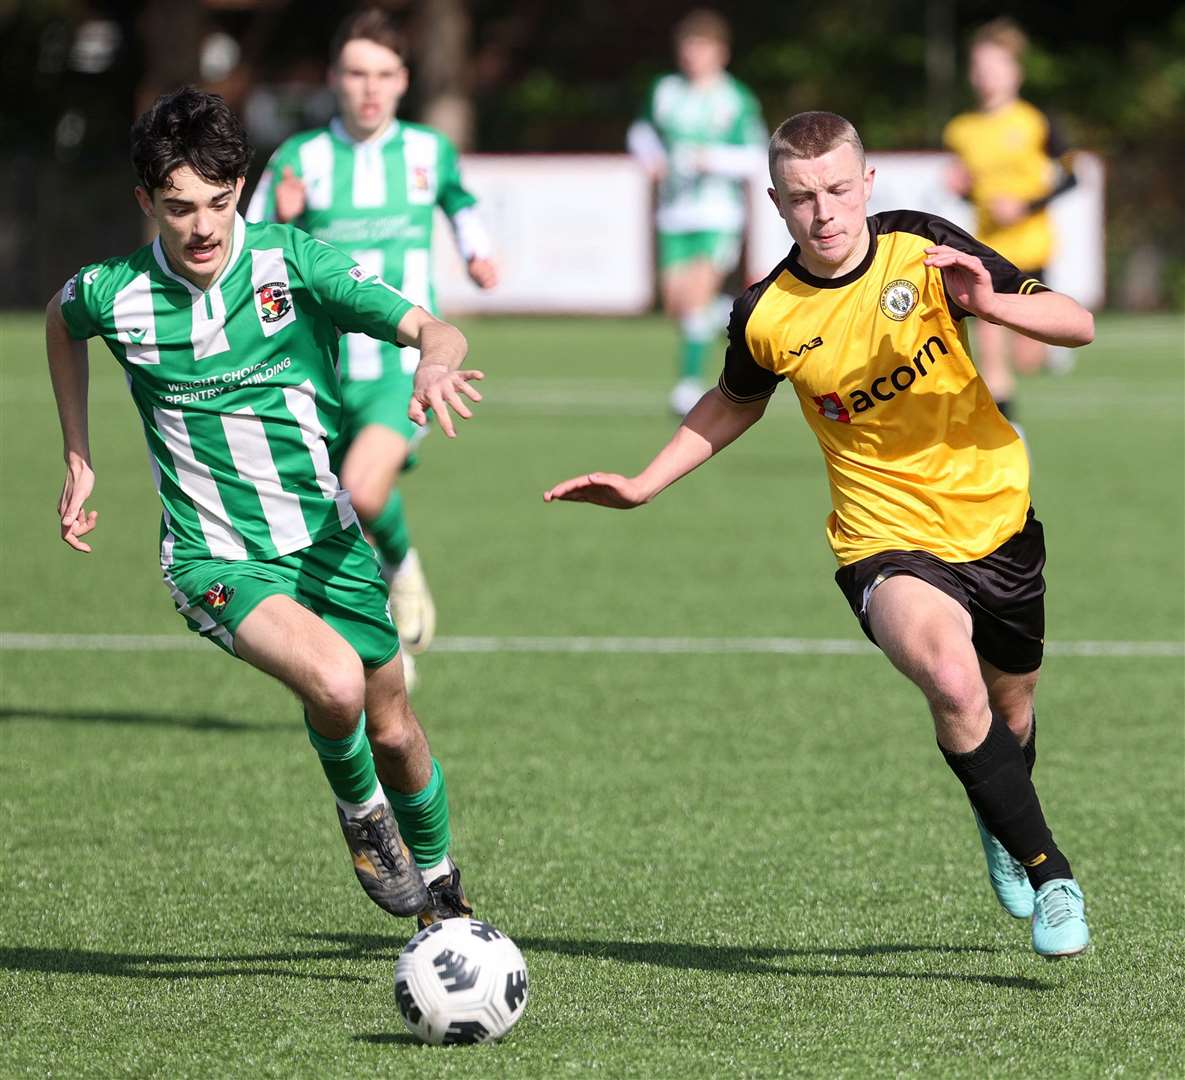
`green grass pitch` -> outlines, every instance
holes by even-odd
[[[211,646],[96,651],[95,635],[187,636],[156,571],[157,509],[135,415],[114,361],[92,347],[92,433],[100,523],[89,558],[71,553],[56,537],[61,451],[36,318],[9,316],[0,325],[0,479],[0,933],[0,1077],[383,1077],[1181,1076],[1185,913],[1182,655],[1049,656],[1040,692],[1039,792],[1087,895],[1094,944],[1075,962],[1044,963],[991,897],[968,805],[937,753],[922,698],[878,656],[437,651],[422,658],[416,705],[450,780],[458,857],[479,913],[516,938],[530,965],[530,1002],[520,1026],[500,1046],[426,1049],[405,1036],[392,999],[392,965],[411,928],[374,909],[354,882],[329,795],[289,694]],[[673,428],[663,409],[675,342],[662,320],[475,320],[466,325],[488,399],[453,444],[434,433],[406,484],[414,531],[447,637],[858,638],[822,534],[828,496],[818,451],[785,389],[757,429],[651,506],[629,515],[540,501],[544,487],[579,471],[638,469]],[[1047,528],[1050,642],[1178,642],[1183,630],[1183,320],[1106,317],[1072,377],[1028,379],[1019,399],[1035,461],[1034,502]],[[26,649],[13,634],[85,635],[76,649]]]

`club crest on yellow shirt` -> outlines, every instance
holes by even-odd
[[[919,291],[913,283],[904,279],[897,279],[888,284],[883,291],[880,298],[880,309],[887,316],[896,321],[903,321],[916,307],[919,297]]]

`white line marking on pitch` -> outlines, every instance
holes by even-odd
[[[436,638],[432,652],[463,654],[496,653],[607,654],[770,654],[816,656],[833,655],[867,655],[877,651],[870,643],[857,639],[824,639],[781,637],[673,637],[458,636]],[[205,647],[197,635],[113,635],[0,633],[0,651],[71,651],[100,652],[174,651]],[[1053,641],[1046,643],[1046,655],[1064,657],[1110,657],[1177,658],[1185,656],[1185,641]]]

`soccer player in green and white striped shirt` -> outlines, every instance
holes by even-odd
[[[66,477],[59,505],[63,540],[84,553],[98,514],[85,508],[95,484],[87,435],[87,339],[100,336],[124,371],[146,436],[152,473],[163,506],[160,557],[166,585],[190,628],[287,685],[302,700],[309,735],[337,800],[339,818],[361,884],[373,900],[394,915],[417,915],[423,924],[470,911],[449,853],[449,814],[443,775],[407,702],[397,636],[377,562],[331,463],[341,424],[341,390],[336,370],[339,332],[360,332],[421,349],[409,413],[420,423],[431,408],[447,434],[455,434],[448,408],[466,418],[480,372],[459,369],[468,347],[459,331],[415,306],[382,278],[333,247],[286,225],[247,225],[236,211],[250,154],[241,125],[221,97],[186,88],[161,98],[137,121],[132,133],[137,202],[160,231],[157,241],[130,254],[83,267],[48,304],[46,349],[64,438]]]
[[[696,9],[683,18],[675,27],[674,42],[680,72],[663,76],[654,84],[642,114],[628,131],[628,148],[658,184],[657,230],[661,290],[665,312],[679,323],[680,340],[679,378],[669,398],[672,411],[684,416],[704,393],[701,378],[706,353],[725,325],[730,301],[720,295],[724,279],[737,267],[747,212],[747,180],[763,173],[768,136],[758,104],[751,91],[726,71],[730,47],[729,24],[716,12]]]
[[[438,205],[449,218],[473,282],[491,288],[498,278],[487,235],[474,210],[475,199],[461,184],[457,150],[443,134],[429,127],[397,120],[394,115],[408,84],[405,45],[387,14],[371,9],[348,17],[332,42],[330,83],[338,99],[339,115],[327,127],[294,135],[275,151],[248,207],[247,220],[288,222],[347,251],[364,268],[383,277],[415,303],[436,313],[430,270],[434,214]],[[431,641],[435,623],[434,608],[417,552],[412,546],[402,498],[396,484],[424,430],[408,420],[407,410],[416,358],[413,348],[401,348],[370,335],[358,333],[344,337],[340,354],[345,419],[340,476],[367,531],[383,559],[401,639],[408,652],[422,652]],[[404,655],[410,685],[414,669]]]

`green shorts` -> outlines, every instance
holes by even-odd
[[[343,440],[345,444],[351,443],[363,428],[375,424],[388,428],[404,438],[414,448],[425,436],[428,429],[413,422],[407,415],[412,396],[414,373],[403,372],[395,365],[387,365],[392,368],[376,379],[356,380],[348,377],[342,378],[343,412]]]
[[[242,560],[198,559],[175,563],[164,570],[164,579],[180,614],[186,618],[188,627],[235,656],[234,637],[241,622],[262,600],[273,595],[289,596],[324,620],[350,643],[366,667],[378,668],[399,652],[399,639],[389,611],[387,587],[380,575],[378,559],[356,523],[305,548],[272,560]]]
[[[741,247],[741,236],[739,232],[706,230],[691,232],[658,232],[659,267],[663,270],[698,259],[706,259],[722,274],[729,274],[738,264]]]

